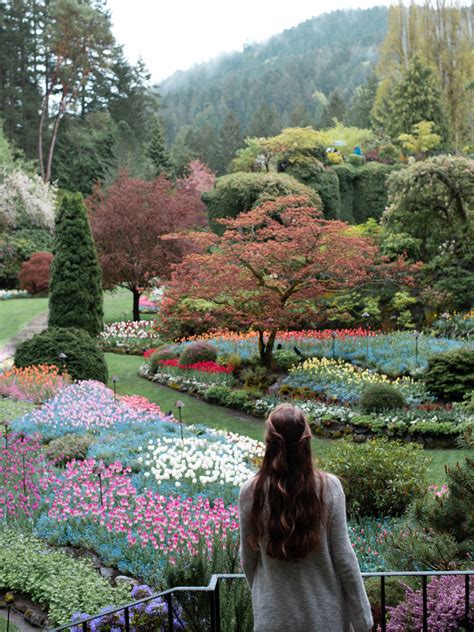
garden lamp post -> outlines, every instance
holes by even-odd
[[[335,357],[335,347],[336,337],[337,335],[335,331],[333,331],[332,333],[331,331],[332,343],[332,358],[334,361]]]
[[[449,317],[449,313],[447,312],[443,312],[441,315],[442,320],[443,318],[444,324],[444,333],[445,339],[447,336],[447,321]]]
[[[58,356],[59,360],[61,361],[63,372],[66,370],[67,356],[68,355],[63,352],[60,352]]]
[[[10,422],[8,419],[4,419],[2,423],[2,424],[4,428],[5,446],[6,452],[8,452],[8,436],[10,429]]]
[[[414,334],[415,338],[415,367],[418,368],[418,354],[419,350],[418,343],[420,334],[419,332],[415,330]]]
[[[95,469],[94,467],[94,474],[96,474],[98,478],[99,484],[99,493],[100,503],[103,508],[103,494],[102,477],[102,473],[100,469],[101,468],[96,467]]]
[[[368,362],[369,348],[369,347],[369,346],[368,325],[364,327],[365,332],[366,354],[366,362]],[[364,319],[365,323],[368,323],[368,319],[370,318],[370,314],[366,311],[365,310],[362,314],[362,318]]]
[[[10,628],[10,615],[12,603],[14,603],[14,596],[12,592],[7,592],[5,596],[5,602],[7,606],[7,617],[6,628],[6,632],[9,632]]]
[[[181,400],[177,400],[175,404],[175,405],[178,410],[179,421],[181,432],[181,438],[183,441],[184,437],[183,432],[182,411],[182,407],[183,409],[185,405]]]
[[[113,375],[111,379],[113,384],[114,399],[114,403],[116,403],[117,399],[116,392],[116,386],[118,379],[119,378],[115,375]]]

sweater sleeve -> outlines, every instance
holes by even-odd
[[[249,546],[248,539],[251,531],[250,516],[252,504],[252,488],[249,480],[241,489],[239,499],[240,531],[240,551],[241,563],[250,588],[252,588],[252,586],[259,558],[259,552],[254,550]]]
[[[345,495],[340,481],[335,477],[331,477],[334,482],[333,497],[333,507],[329,529],[329,533],[333,562],[341,581],[344,591],[351,622],[355,632],[368,632],[372,630],[373,622],[370,604],[367,597],[358,562],[350,541],[347,527]]]

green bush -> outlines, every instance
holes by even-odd
[[[58,466],[64,466],[71,460],[86,460],[88,450],[95,441],[94,437],[88,435],[66,434],[53,440],[47,445],[46,450],[47,457]]]
[[[195,342],[184,348],[179,357],[180,364],[184,366],[204,361],[215,361],[217,357],[217,351],[215,346],[210,343],[201,341],[199,342]]]
[[[306,169],[300,165],[293,165],[288,169],[287,173],[293,176],[318,193],[322,202],[322,206],[325,218],[330,219],[335,219],[340,217],[340,207],[339,184],[336,173],[332,167],[326,169],[318,168]]]
[[[453,401],[460,401],[464,398],[465,394],[474,389],[474,352],[470,349],[460,349],[434,355],[429,359],[428,368],[425,374],[425,382],[426,386],[431,393],[437,397]]]
[[[156,373],[160,366],[160,361],[165,360],[175,359],[179,357],[181,349],[180,349],[179,345],[163,345],[156,350],[150,357],[150,369],[152,373]]]
[[[302,358],[292,351],[285,350],[281,349],[274,352],[272,358],[273,368],[278,371],[282,371],[286,372],[293,366],[301,362]]]
[[[211,229],[221,235],[224,230],[223,226],[217,223],[217,219],[229,217],[234,218],[239,214],[247,211],[256,206],[263,200],[274,199],[281,196],[297,194],[298,195],[307,195],[316,205],[320,206],[320,201],[314,191],[289,175],[280,173],[245,173],[239,172],[217,178],[213,189],[203,194],[202,198],[207,207]]]
[[[253,399],[250,392],[246,390],[240,389],[231,390],[226,399],[226,405],[233,408],[242,409],[246,408],[250,402],[253,406]]]
[[[402,515],[411,501],[423,492],[427,460],[422,455],[421,445],[413,444],[404,444],[383,439],[375,439],[359,445],[348,441],[340,441],[330,447],[321,463],[322,468],[341,477],[345,489],[348,513],[351,517],[372,516],[385,516]]]
[[[361,410],[366,413],[381,412],[385,410],[394,410],[401,409],[405,406],[405,401],[401,393],[394,387],[388,384],[374,384],[367,387],[363,392],[360,401]]]
[[[47,609],[49,621],[54,625],[64,624],[70,622],[72,615],[77,612],[97,613],[105,605],[125,603],[130,600],[128,587],[112,588],[108,582],[97,573],[91,561],[74,559],[63,552],[50,549],[36,537],[11,529],[7,529],[0,532],[2,544],[0,548],[0,590],[12,590],[28,594],[35,602]]]
[[[395,170],[397,170],[401,167],[371,162],[357,169],[357,176],[354,181],[354,199],[353,213],[354,219],[357,224],[366,222],[368,218],[372,217],[379,220],[387,205],[388,197],[387,177]]]
[[[230,354],[220,356],[219,355],[217,359],[218,363],[228,367],[231,367],[233,371],[234,371],[240,368],[242,364],[242,357],[237,353],[228,353]]]
[[[365,164],[365,157],[361,155],[354,154],[350,154],[347,159],[349,163],[350,164],[357,167],[362,166]]]
[[[217,385],[209,388],[205,391],[204,396],[205,400],[212,403],[223,405],[227,405],[228,398],[233,389],[226,386],[221,385]]]
[[[83,329],[67,328],[50,328],[21,343],[16,350],[14,358],[15,365],[20,368],[33,365],[42,364],[55,365],[61,368],[62,361],[59,357],[61,353],[66,355],[65,365],[71,377],[75,380],[96,380],[106,383],[108,378],[108,371],[103,352],[93,338]]]
[[[261,366],[257,366],[252,368],[248,368],[243,371],[241,376],[245,387],[262,391],[266,390],[272,383],[273,379],[268,373],[266,368]]]

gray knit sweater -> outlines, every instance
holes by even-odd
[[[355,632],[369,632],[373,625],[370,606],[366,595],[357,560],[349,539],[346,520],[345,497],[340,480],[328,473],[324,498],[328,511],[327,527],[322,530],[320,547],[300,562],[285,562],[268,557],[261,546],[259,551],[253,551],[248,544],[250,529],[250,514],[253,497],[253,478],[246,482],[241,489],[239,502],[241,533],[241,562],[252,593],[255,632],[348,632],[352,625]]]

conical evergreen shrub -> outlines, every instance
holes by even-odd
[[[51,271],[49,310],[49,327],[72,327],[84,329],[93,337],[97,336],[103,328],[103,297],[101,281],[101,274],[85,206],[81,194],[65,194],[56,219],[53,251],[54,255]]]

